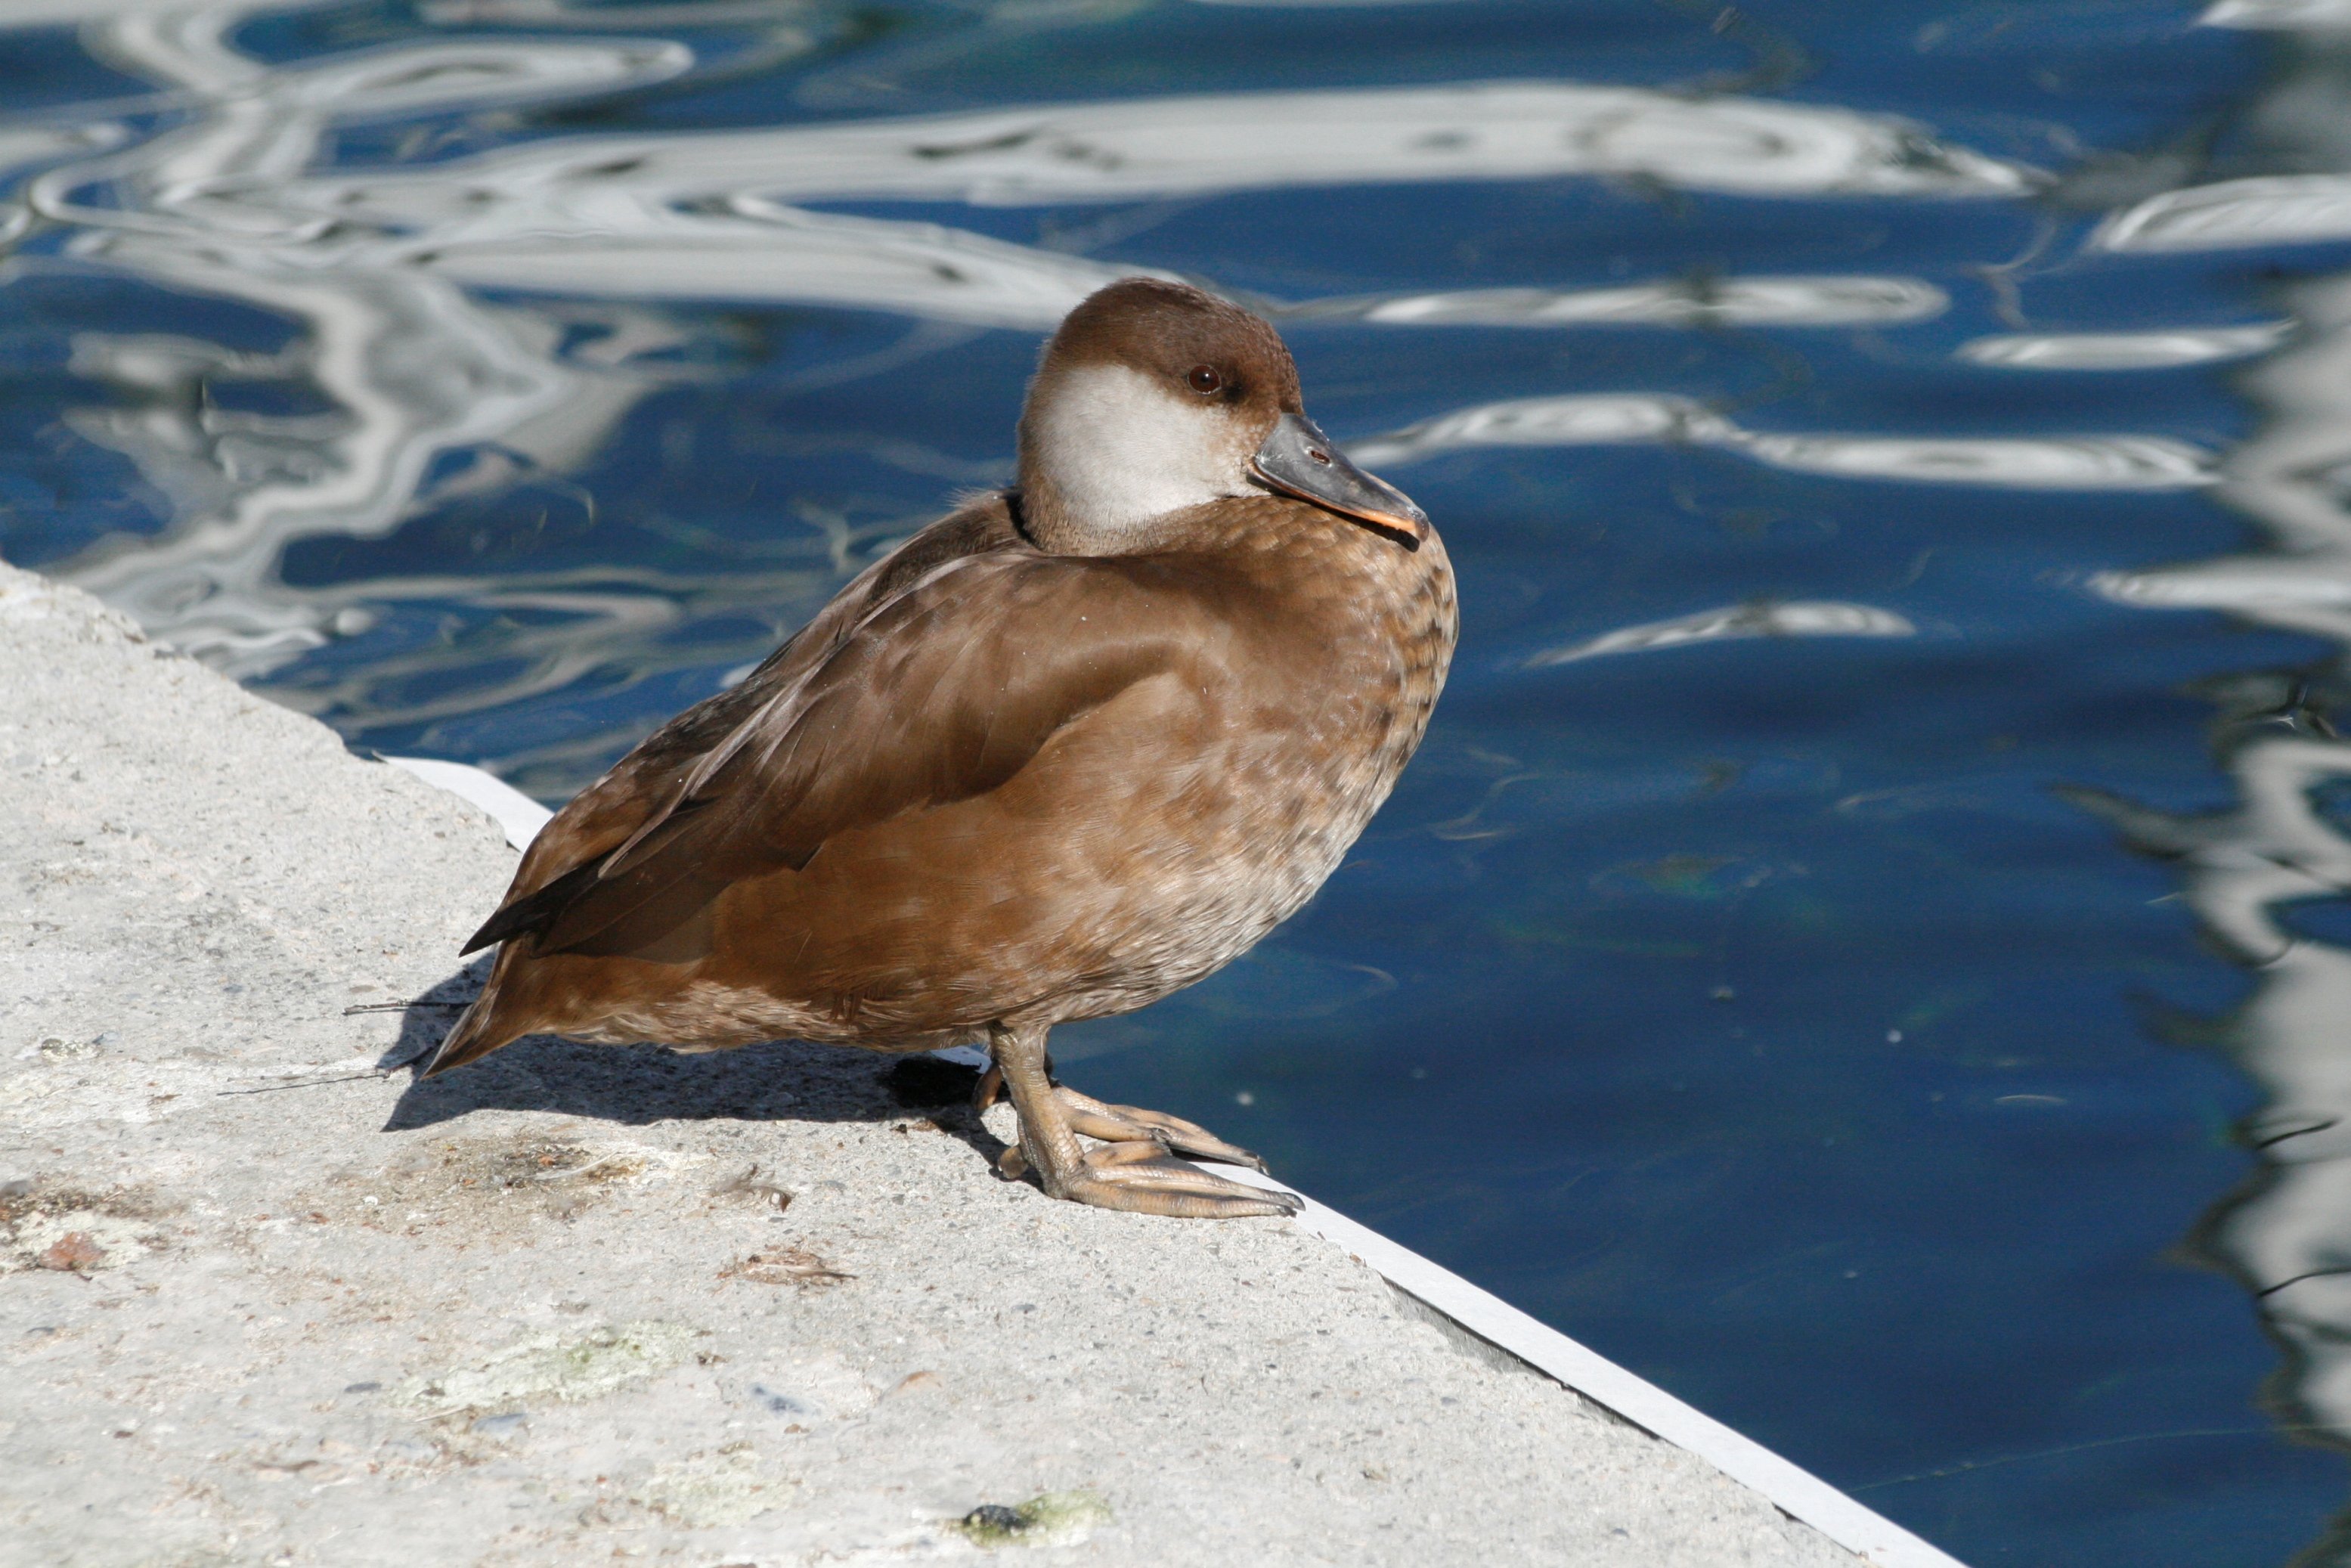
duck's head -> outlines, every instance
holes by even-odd
[[[1429,528],[1426,515],[1403,493],[1350,463],[1303,413],[1295,365],[1277,333],[1260,317],[1185,285],[1135,277],[1105,287],[1074,309],[1045,349],[1019,426],[1019,485],[1023,515],[1031,537],[1047,550],[1081,554],[1122,553],[1155,538],[1158,519],[1198,504],[1272,491],[1301,498],[1416,547]]]

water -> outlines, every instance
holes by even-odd
[[[1085,1088],[1193,1115],[1270,1155],[1279,1172],[1583,1338],[1976,1563],[2350,1564],[2351,1272],[2351,747],[2335,738],[2351,613],[2351,7],[2330,0],[2003,5],[1338,5],[487,0],[174,9],[168,0],[21,0],[0,17],[0,161],[11,166],[0,301],[0,554],[90,585],[179,643],[364,745],[483,763],[551,801],[754,659],[956,490],[1004,480],[1022,374],[1061,309],[1123,269],[1174,271],[1259,301],[1296,348],[1315,415],[1437,517],[1463,578],[1463,653],[1430,743],[1358,852],[1311,909],[1228,974],[1152,1010],[1056,1040]]]

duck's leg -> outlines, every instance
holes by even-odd
[[[1197,1169],[1173,1158],[1152,1124],[1060,1089],[1050,1081],[1045,1060],[1045,1028],[998,1026],[991,1030],[992,1057],[1019,1118],[1019,1155],[1037,1170],[1048,1195],[1098,1207],[1174,1217],[1223,1218],[1295,1213],[1298,1204],[1287,1196],[1259,1191]],[[1232,1148],[1189,1124],[1172,1118],[1157,1118],[1220,1149]],[[1113,1140],[1088,1151],[1078,1141],[1080,1132]]]

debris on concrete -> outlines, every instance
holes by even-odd
[[[969,1511],[956,1526],[967,1539],[983,1547],[1076,1544],[1091,1539],[1096,1527],[1112,1520],[1112,1511],[1102,1499],[1088,1490],[1040,1495],[1016,1506],[986,1503]]]

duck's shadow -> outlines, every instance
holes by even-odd
[[[437,1079],[412,1078],[381,1130],[410,1131],[454,1121],[481,1110],[533,1111],[638,1125],[668,1121],[878,1122],[925,1115],[992,1160],[1006,1148],[967,1107],[977,1070],[925,1054],[898,1056],[794,1041],[772,1041],[729,1051],[687,1054],[655,1047],[611,1047],[534,1035]],[[487,957],[449,977],[406,1006],[398,1040],[382,1054],[381,1069],[419,1071],[487,976]]]

